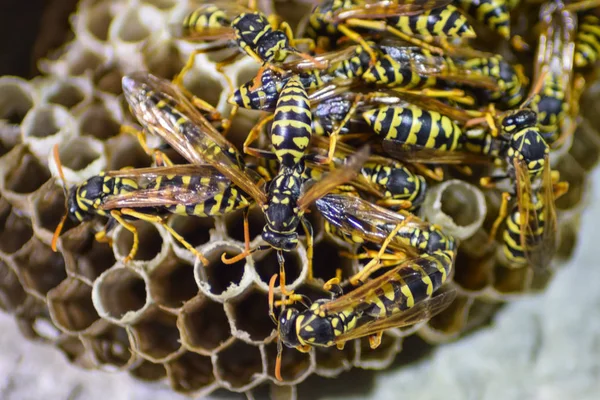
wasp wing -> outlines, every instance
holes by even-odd
[[[219,41],[235,40],[235,32],[230,25],[233,20],[241,14],[254,11],[236,2],[226,1],[217,1],[209,2],[196,0],[191,2],[188,6],[189,12],[185,15],[185,19],[173,23],[169,26],[171,34],[177,38],[192,42]]]
[[[548,155],[546,156],[540,190],[533,190],[525,159],[519,160],[515,159],[513,163],[515,172],[517,197],[520,220],[520,241],[525,256],[531,267],[540,270],[546,270],[550,268],[550,263],[556,250],[557,238],[557,224],[552,181]],[[533,196],[541,196],[536,198]]]
[[[320,309],[325,312],[330,313],[339,312],[349,307],[353,307],[364,302],[367,298],[371,296],[386,283],[399,280],[397,276],[399,270],[408,267],[414,258],[404,260],[383,274],[375,278],[369,280],[360,286],[341,296],[330,301],[320,305]],[[416,270],[412,270],[403,275],[403,279],[407,278],[408,274],[413,275],[417,279],[422,279],[422,273]]]
[[[405,1],[395,0],[363,0],[356,6],[348,8],[342,9],[334,13],[333,18],[334,23],[346,20],[350,18],[369,19],[373,19],[391,17],[401,15],[414,15],[419,14],[425,11],[448,5],[453,0],[409,0]]]
[[[382,244],[396,226],[402,224],[406,227],[418,227],[426,230],[429,226],[417,217],[411,214],[402,212],[395,212],[371,203],[356,196],[337,194],[329,194],[316,201],[316,206],[325,219],[347,236],[360,238],[368,242]],[[402,251],[409,257],[415,257],[419,255],[418,251],[398,235],[390,242],[389,249]]]
[[[367,145],[359,150],[352,156],[348,158],[346,163],[338,168],[327,174],[320,180],[308,188],[300,197],[297,202],[299,210],[305,210],[313,203],[320,198],[334,190],[338,186],[348,182],[354,179],[358,176],[360,169],[369,157],[370,151]]]
[[[349,340],[355,339],[375,334],[391,328],[398,328],[413,325],[427,321],[447,308],[453,302],[456,297],[456,291],[452,290],[443,293],[423,301],[404,311],[400,311],[389,316],[373,319],[343,334],[336,337],[335,343],[343,343]]]
[[[492,162],[494,158],[484,155],[457,150],[447,151],[429,148],[413,144],[408,144],[398,141],[386,139],[382,141],[382,147],[384,151],[392,157],[405,162],[421,163],[426,164],[488,164]]]
[[[244,192],[251,196],[260,206],[266,202],[266,195],[259,183],[260,177],[246,169],[242,156],[237,149],[214,128],[189,101],[179,88],[170,82],[147,73],[137,73],[123,77],[123,86],[125,97],[138,121],[150,132],[160,137],[168,143],[192,164],[210,164],[228,178]]]

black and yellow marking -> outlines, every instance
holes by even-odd
[[[476,37],[475,31],[461,11],[453,5],[447,5],[444,7],[440,7],[429,10],[417,15],[407,15],[395,16],[387,18],[388,24],[409,35],[416,35],[428,41],[432,41],[434,37],[459,38],[466,39]]]
[[[262,13],[257,13],[243,13],[238,16],[232,21],[231,26],[235,32],[237,42],[241,49],[253,58],[261,62],[283,62],[290,53],[295,52],[286,33],[273,27]]]
[[[394,106],[387,106],[366,111],[362,115],[365,120],[377,134],[385,140],[397,143],[447,151],[452,151],[458,148],[461,142],[462,130],[452,119],[435,111],[428,111],[415,106],[400,107]]]
[[[206,31],[206,30],[220,28],[229,26],[231,22],[226,12],[217,6],[212,4],[208,4],[204,7],[202,7],[195,10],[186,15],[182,23],[182,36],[189,36],[193,37],[196,34],[200,34]]]
[[[283,167],[294,168],[301,162],[305,155],[309,144],[312,132],[312,115],[307,93],[302,84],[297,76],[293,76],[288,81],[283,88],[279,97],[275,111],[271,133],[271,142],[274,148],[274,152]]]
[[[579,20],[578,30],[575,40],[575,46],[574,65],[580,68],[595,64],[598,60],[600,53],[600,17],[596,16],[593,12],[586,12]]]
[[[419,207],[423,202],[427,188],[427,184],[423,176],[414,173],[400,162],[394,162],[389,165],[385,165],[378,163],[370,162],[365,164],[361,170],[362,175],[369,180],[383,189],[383,198],[379,204],[382,204],[391,209],[405,208],[401,206],[407,202],[410,203],[409,210],[413,210]]]
[[[481,23],[487,26],[507,40],[510,39],[510,14],[509,9],[505,0],[458,0],[454,2],[454,4]]]
[[[506,220],[506,228],[503,233],[502,238],[503,240],[502,251],[506,258],[512,265],[519,266],[526,266],[530,263],[527,259],[524,246],[534,246],[539,245],[544,234],[544,209],[545,205],[540,195],[536,194],[532,194],[528,200],[528,204],[520,205],[515,203],[512,210]],[[521,207],[526,207],[533,211],[537,217],[536,226],[536,231],[529,234],[525,237],[525,243],[523,243],[521,235],[524,229],[523,224],[529,224],[529,221],[524,221],[520,211]]]
[[[561,124],[569,114],[570,110],[570,104],[567,100],[568,81],[569,77],[551,73],[547,73],[545,77],[540,91],[532,98],[529,107],[538,114],[538,125],[541,134],[546,143],[550,145],[554,143],[561,135]]]

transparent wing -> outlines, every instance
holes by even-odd
[[[316,201],[317,208],[326,220],[346,235],[359,237],[368,242],[380,244],[385,240],[396,226],[402,224],[407,228],[416,227],[427,230],[429,225],[410,213],[395,212],[376,205],[357,196],[338,194],[329,194]],[[388,247],[393,250],[403,251],[409,258],[418,256],[418,251],[398,235],[392,239]]]
[[[370,152],[367,146],[357,151],[354,155],[350,157],[344,165],[327,174],[304,192],[301,195],[297,203],[300,210],[305,210],[313,203],[317,200],[333,190],[338,186],[348,182],[354,179],[358,176],[360,169],[364,163],[368,160]]]
[[[147,73],[137,73],[123,77],[123,86],[125,97],[128,102],[133,113],[141,124],[150,132],[162,138],[192,164],[210,164],[226,176],[243,191],[252,197],[260,206],[266,202],[266,195],[263,190],[258,184],[260,177],[246,169],[242,156],[235,147],[222,136],[201,114],[190,102],[177,86],[166,80],[159,78]]]
[[[341,10],[335,13],[333,20],[337,22],[352,18],[369,19],[390,17],[400,15],[415,15],[423,12],[450,4],[453,0],[363,0],[357,6]]]
[[[402,161],[427,164],[487,164],[492,162],[494,158],[484,155],[476,154],[463,151],[445,151],[437,149],[427,148],[419,145],[409,144],[393,140],[386,139],[382,141],[382,147],[384,151],[392,157]]]
[[[514,160],[518,208],[521,220],[520,229],[520,241],[526,258],[532,267],[539,270],[548,269],[555,252],[557,243],[557,224],[552,181],[548,157],[546,157],[540,192],[533,191],[525,160]],[[539,196],[535,202],[533,196]]]
[[[415,259],[413,258],[404,260],[385,273],[375,278],[369,280],[364,284],[341,296],[321,305],[319,308],[325,312],[331,313],[338,312],[361,303],[366,299],[374,294],[377,289],[381,288],[383,284],[393,281],[398,281],[398,276],[397,274],[400,269],[406,268]],[[410,274],[414,274],[417,279],[422,279],[422,274],[418,271],[415,270]]]
[[[413,325],[430,319],[444,310],[453,302],[456,297],[456,291],[452,290],[443,293],[419,303],[413,307],[404,311],[392,314],[391,316],[373,319],[344,334],[338,336],[335,340],[336,343],[342,343],[351,340],[375,334],[387,329],[403,327]]]
[[[193,42],[235,40],[235,31],[231,28],[230,24],[238,15],[248,12],[252,12],[252,10],[234,1],[202,1],[196,0],[190,2],[187,8],[188,12],[179,20],[170,24],[170,32],[177,38]]]
[[[149,168],[120,171],[112,171],[106,174],[111,176],[134,179],[138,182],[141,188],[131,192],[109,196],[102,202],[100,208],[105,210],[118,208],[155,207],[181,205],[193,205],[202,203],[224,191],[231,185],[231,181],[215,169],[209,166],[176,166],[161,168]]]

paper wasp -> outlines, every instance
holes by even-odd
[[[475,33],[464,15],[455,7],[450,4],[451,0],[419,0],[408,2],[373,0],[326,0],[315,8],[310,16],[306,32],[307,36],[315,41],[318,47],[327,49],[340,38],[344,36],[364,47],[371,56],[372,63],[376,62],[376,53],[370,49],[364,38],[355,29],[366,30],[370,32],[386,32],[398,38],[435,52],[442,53],[441,49],[429,44],[435,38],[475,38]]]
[[[174,84],[148,74],[141,73],[123,77],[123,87],[125,96],[134,114],[147,131],[160,137],[191,163],[199,165],[208,164],[216,169],[242,192],[254,201],[264,212],[267,220],[262,237],[272,247],[276,249],[281,268],[283,273],[283,253],[294,249],[298,243],[297,227],[301,223],[307,235],[309,261],[312,257],[312,230],[304,215],[310,205],[337,186],[355,178],[361,165],[368,156],[368,149],[364,149],[356,154],[342,167],[335,170],[307,189],[303,189],[303,180],[297,169],[281,171],[269,184],[266,191],[261,178],[255,171],[248,168],[238,150],[209,124]],[[245,215],[244,223],[245,233],[245,251],[232,259],[222,258],[224,262],[230,263],[247,256],[255,251],[264,249],[263,246],[253,249],[249,248],[248,222]],[[312,278],[312,266],[309,266],[310,276]]]

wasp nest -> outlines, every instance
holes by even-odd
[[[120,134],[121,123],[134,123],[122,98],[121,79],[124,74],[143,70],[169,79],[180,70],[194,46],[173,39],[168,26],[190,10],[184,2],[173,0],[82,0],[71,21],[75,36],[55,59],[40,62],[44,76],[29,82],[15,77],[0,77],[0,307],[15,316],[25,336],[42,338],[55,345],[73,362],[84,367],[122,370],[141,380],[166,381],[175,390],[199,397],[220,388],[243,393],[265,383],[276,383],[273,396],[294,396],[294,386],[312,374],[332,378],[353,367],[374,369],[387,367],[402,348],[403,338],[416,332],[431,343],[452,339],[488,319],[498,303],[544,287],[551,276],[535,276],[530,269],[505,267],[497,255],[498,244],[487,239],[489,229],[498,211],[500,197],[463,180],[449,180],[429,189],[422,215],[462,241],[451,285],[459,294],[452,306],[423,326],[407,330],[388,330],[379,349],[370,351],[367,340],[350,342],[344,349],[313,349],[308,353],[284,350],[282,366],[283,383],[275,380],[276,331],[267,313],[268,279],[279,270],[275,252],[267,251],[233,265],[222,265],[220,254],[239,254],[243,249],[242,213],[233,213],[222,218],[171,217],[168,224],[208,258],[210,265],[205,268],[159,224],[134,222],[140,233],[140,249],[133,261],[124,266],[123,260],[132,245],[132,235],[120,226],[114,230],[112,245],[96,241],[94,221],[66,227],[56,254],[50,248],[53,233],[64,212],[64,193],[53,177],[57,173],[49,150],[57,143],[68,183],[77,183],[103,170],[150,166],[152,162],[132,135]],[[587,191],[586,176],[598,160],[600,137],[596,120],[583,118],[570,147],[554,161],[554,167],[570,185],[570,191],[558,200],[560,241],[557,263],[570,257],[577,240],[579,217]],[[183,82],[189,90],[226,113],[227,83],[209,56],[201,53]],[[339,256],[339,250],[349,248],[324,232],[317,212],[310,215],[315,230],[315,271],[317,278],[330,279],[340,267],[345,277],[359,270],[359,262]],[[317,290],[304,284],[307,274],[307,253],[302,244],[286,260],[289,289]],[[247,57],[225,69],[236,86],[248,81],[259,68]],[[598,118],[599,84],[590,86],[582,102],[582,116]],[[230,137],[239,143],[252,125],[257,115],[241,111]],[[264,220],[259,209],[249,213],[253,245],[258,243]]]

